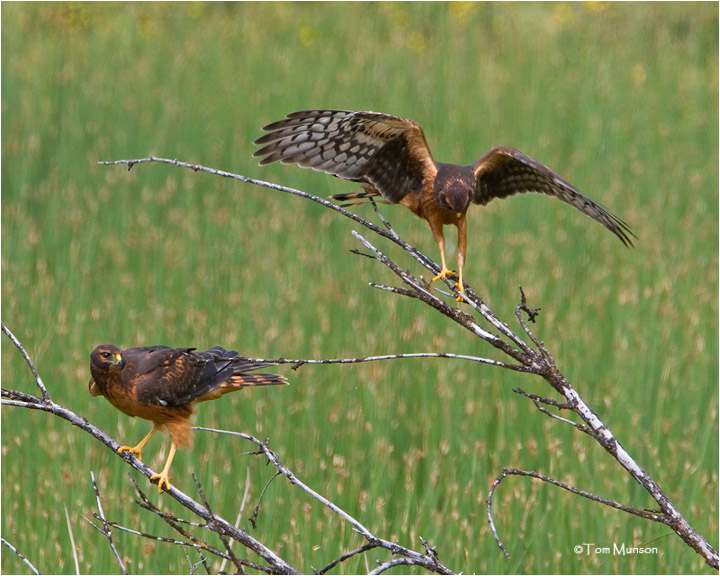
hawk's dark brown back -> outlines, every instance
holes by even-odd
[[[112,379],[126,390],[132,390],[140,403],[153,405],[174,406],[189,404],[222,387],[237,389],[244,386],[288,384],[283,376],[246,373],[272,365],[238,358],[238,353],[218,346],[200,353],[191,348],[172,348],[161,346],[132,348],[122,351],[122,368],[110,372],[99,370],[93,353],[91,357],[91,370],[95,381],[101,390],[105,390],[108,384],[107,379]]]
[[[263,148],[254,153],[254,157],[263,157],[259,164],[264,165],[277,161],[325,172],[341,178],[370,185],[388,202],[397,203],[411,191],[420,191],[424,181],[433,179],[437,170],[421,127],[413,121],[390,115],[371,112],[356,112],[336,110],[309,110],[290,114],[283,120],[266,125],[263,129],[269,133],[254,141]]]

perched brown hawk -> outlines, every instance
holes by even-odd
[[[192,434],[191,417],[195,403],[219,398],[223,395],[250,386],[281,385],[289,384],[284,377],[271,374],[248,374],[248,372],[267,367],[273,364],[253,362],[238,358],[238,353],[218,346],[204,352],[197,352],[192,348],[172,348],[161,346],[131,348],[124,351],[114,345],[100,345],[91,353],[89,390],[92,396],[103,395],[114,407],[132,417],[141,417],[154,423],[151,430],[136,447],[121,446],[119,452],[128,451],[140,459],[142,449],[155,432],[166,426],[171,436],[171,448],[162,473],[151,476],[151,480],[157,480],[159,493],[165,487],[169,490],[169,469],[177,448],[191,445]]]
[[[470,166],[439,163],[434,160],[421,127],[414,121],[390,115],[366,111],[310,110],[289,114],[285,119],[263,126],[268,133],[256,140],[255,144],[264,146],[254,153],[254,157],[263,157],[259,164],[264,165],[277,161],[309,168],[361,183],[363,192],[330,196],[339,201],[355,200],[347,205],[354,205],[365,199],[381,197],[383,202],[393,204],[400,203],[427,222],[440,249],[442,269],[433,281],[455,273],[448,269],[445,258],[443,227],[452,224],[458,228],[458,280],[456,287],[463,292],[463,269],[466,251],[466,213],[471,203],[485,205],[495,198],[504,198],[518,193],[533,192],[553,196],[571,205],[609,229],[627,246],[631,246],[633,233],[627,224],[600,205],[583,195],[565,180],[535,160],[508,146],[496,146]]]

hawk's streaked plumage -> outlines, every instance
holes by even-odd
[[[192,348],[172,348],[161,346],[131,348],[123,351],[115,345],[100,345],[92,352],[90,361],[91,379],[88,386],[92,396],[102,395],[117,409],[132,417],[140,417],[153,422],[153,427],[146,437],[135,447],[122,446],[118,452],[129,451],[140,460],[142,448],[154,433],[166,425],[171,435],[171,448],[163,471],[150,479],[158,481],[158,490],[162,493],[163,484],[169,490],[169,469],[177,447],[190,446],[192,437],[191,418],[194,404],[219,398],[224,394],[250,386],[283,385],[288,383],[284,377],[271,374],[249,374],[247,373],[273,364],[253,362],[238,358],[238,353],[218,346],[203,352],[197,352]]]
[[[471,203],[484,205],[496,198],[503,198],[517,193],[534,192],[553,196],[571,205],[609,229],[627,246],[632,246],[632,233],[628,225],[609,211],[583,195],[565,180],[535,160],[508,146],[496,146],[470,166],[438,163],[434,160],[420,125],[410,120],[381,113],[331,110],[309,110],[290,114],[283,120],[269,124],[262,129],[269,132],[254,142],[264,146],[253,154],[261,158],[261,166],[277,161],[325,172],[344,179],[360,182],[365,192],[334,195],[333,199],[343,201],[379,197],[391,204],[400,203],[428,222],[441,253],[442,270],[433,280],[452,274],[445,263],[443,226],[452,224],[458,227],[458,290],[463,291],[462,272],[466,249],[466,212]]]

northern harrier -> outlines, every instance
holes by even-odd
[[[100,345],[91,353],[89,390],[92,396],[103,395],[114,407],[132,417],[141,417],[154,423],[152,429],[135,447],[121,446],[117,452],[128,451],[140,460],[142,449],[155,432],[166,426],[171,436],[171,448],[162,473],[151,476],[151,480],[157,480],[159,493],[165,486],[169,491],[169,469],[177,448],[191,445],[192,434],[191,417],[195,403],[219,398],[224,394],[250,386],[281,385],[289,384],[284,377],[270,374],[247,374],[273,364],[252,362],[238,358],[238,353],[218,346],[203,352],[197,352],[192,348],[172,348],[161,346],[131,348],[124,351],[114,345]]]
[[[333,195],[333,199],[341,201],[355,200],[345,206],[359,204],[362,200],[380,197],[384,203],[402,204],[428,223],[440,251],[442,269],[433,281],[455,274],[446,266],[443,227],[452,224],[458,228],[458,280],[456,287],[463,293],[463,269],[466,251],[466,213],[471,203],[485,205],[495,198],[504,198],[518,193],[533,192],[553,196],[586,214],[610,230],[627,246],[631,246],[633,233],[627,224],[606,209],[580,193],[569,183],[540,163],[508,146],[496,146],[470,166],[439,163],[434,160],[420,125],[411,120],[380,113],[331,110],[309,110],[289,114],[285,119],[263,126],[267,133],[254,142],[264,146],[253,154],[262,158],[260,166],[277,161],[325,172],[341,178],[361,183],[364,192]]]

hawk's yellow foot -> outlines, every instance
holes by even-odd
[[[157,480],[158,488],[158,492],[162,494],[164,484],[168,492],[170,490],[169,477],[169,470],[174,457],[176,452],[176,447],[174,442],[172,442],[168,458],[164,467],[160,474],[151,475],[150,480],[153,481]]]
[[[443,266],[439,274],[438,274],[432,278],[431,282],[438,280],[443,279],[449,276],[458,275],[458,282],[455,283],[455,287],[457,288],[459,292],[464,293],[464,285],[462,281],[462,268],[459,268],[460,272],[459,274],[449,269],[445,266]],[[454,299],[458,302],[464,301],[463,296],[458,296]]]
[[[164,470],[162,473],[153,475],[150,478],[151,482],[157,480],[158,490],[159,494],[163,492],[163,485],[165,485],[166,492],[170,490],[169,476]]]
[[[153,426],[149,433],[139,442],[137,446],[133,447],[126,446],[122,446],[118,449],[118,453],[121,453],[127,451],[140,460],[142,460],[141,456],[141,452],[144,446],[148,441],[161,427],[153,422]]]
[[[119,453],[125,452],[129,452],[139,460],[142,460],[141,455],[141,449],[138,447],[121,446],[117,451]]]
[[[458,262],[459,266],[458,267],[459,271],[458,276],[458,281],[455,285],[458,290],[461,294],[454,299],[458,302],[464,302],[463,294],[465,293],[463,279],[463,265]]]
[[[434,282],[438,280],[443,279],[449,276],[453,275],[457,275],[457,273],[456,272],[445,267],[443,267],[443,269],[437,275],[432,278],[431,282]]]

